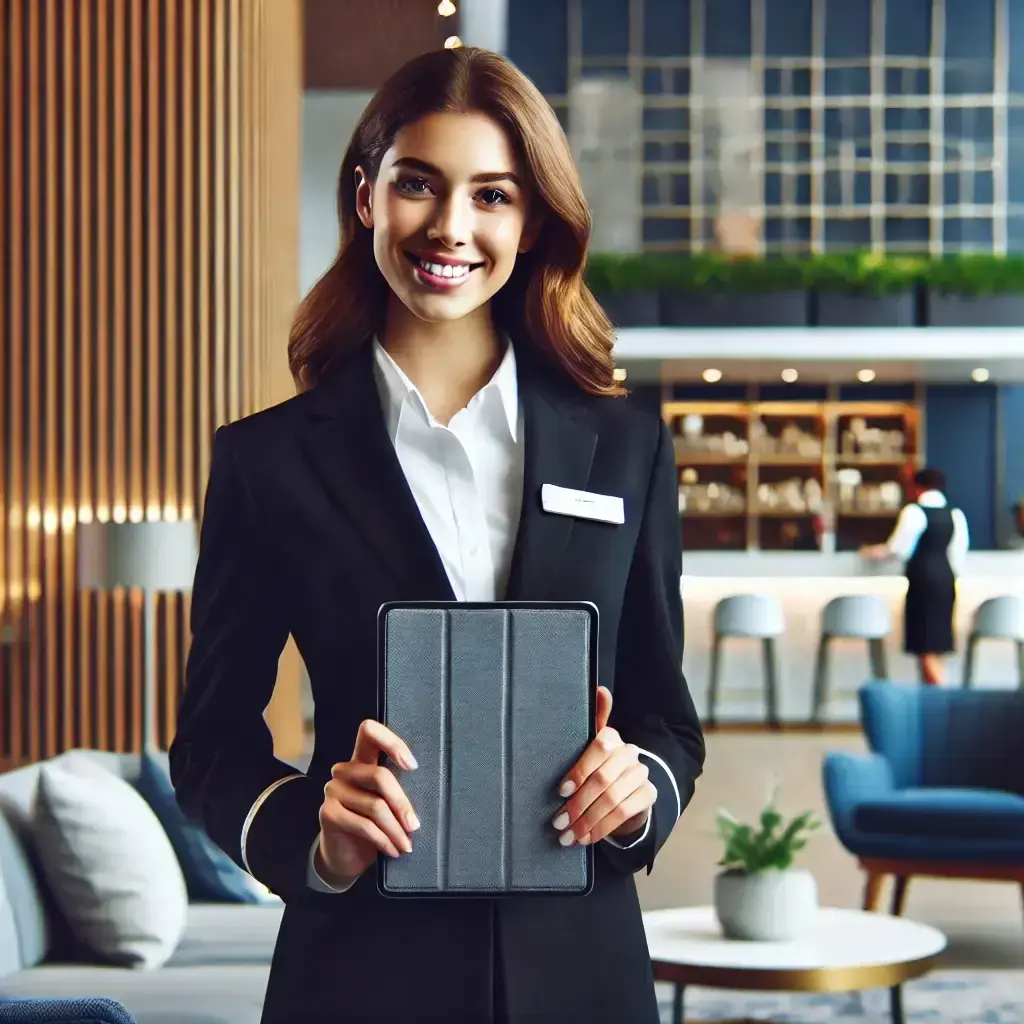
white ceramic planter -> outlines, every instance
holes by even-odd
[[[751,874],[730,871],[721,873],[715,878],[714,895],[715,911],[726,938],[763,941],[785,941],[800,938],[814,926],[818,910],[818,896],[815,878],[807,871],[800,868],[783,871],[769,871]]]

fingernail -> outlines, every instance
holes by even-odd
[[[395,849],[389,849],[387,852],[391,858],[396,859],[400,856],[399,852]]]
[[[411,853],[413,848],[411,843],[407,838],[403,844],[404,848],[404,852]]]
[[[584,846],[589,844],[591,842],[591,838],[590,833],[588,833],[578,840],[579,844]]]
[[[563,811],[553,820],[552,824],[555,829],[560,831],[565,828],[569,823],[570,818],[567,812]]]
[[[568,830],[559,837],[559,843],[564,847],[570,846],[575,840],[575,836],[572,830]]]
[[[420,822],[414,812],[410,811],[405,815],[405,820],[408,827],[409,828],[414,831],[420,827]]]
[[[414,770],[418,768],[418,763],[411,753],[406,756],[403,754],[403,761],[407,769]]]
[[[560,786],[558,791],[560,796],[565,797],[571,796],[576,790],[576,785],[572,780],[567,780]]]

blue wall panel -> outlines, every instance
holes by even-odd
[[[858,58],[871,56],[871,0],[826,0],[825,33],[825,56],[832,58]]]
[[[645,51],[648,56],[688,57],[691,50],[691,13],[689,0],[646,0],[644,14]]]
[[[1024,498],[1024,385],[1000,387],[1001,417],[1003,486],[1000,501],[1003,514],[1020,500]]]
[[[996,387],[988,385],[936,385],[926,388],[926,451],[928,464],[946,473],[950,502],[962,509],[968,521],[973,548],[994,549],[997,545],[995,495],[997,453],[996,448],[997,396]]]
[[[705,6],[705,30],[704,51],[706,56],[716,58],[748,58],[751,53],[751,19],[750,0],[715,0]]]
[[[887,55],[929,57],[930,51],[932,24],[932,0],[886,0],[885,48]]]
[[[765,10],[766,56],[770,58],[775,57],[805,57],[811,55],[812,43],[811,18],[812,0],[766,0]]]
[[[561,95],[567,93],[568,37],[567,6],[564,0],[517,0],[509,5],[507,51],[510,58],[534,83],[543,93]]]

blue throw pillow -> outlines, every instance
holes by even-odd
[[[199,825],[187,818],[177,803],[166,762],[166,754],[142,753],[140,773],[136,786],[163,826],[181,866],[190,900],[241,903],[262,903],[275,900],[260,883],[237,865],[227,854],[216,845]]]

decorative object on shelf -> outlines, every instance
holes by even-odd
[[[760,816],[759,827],[741,823],[727,811],[721,809],[716,816],[717,831],[725,846],[719,865],[725,869],[715,877],[714,902],[716,915],[726,938],[762,941],[786,941],[799,938],[813,928],[818,915],[818,897],[815,879],[807,870],[791,868],[795,856],[806,844],[805,834],[818,828],[821,823],[807,810],[787,823],[774,804],[777,791],[773,790]]]
[[[796,424],[791,422],[785,424],[778,436],[771,434],[761,418],[752,425],[753,450],[760,455],[777,456],[791,456],[803,459],[820,459],[823,454],[823,443],[820,437],[804,430]]]
[[[903,459],[906,439],[902,430],[888,430],[878,427],[869,427],[864,417],[853,417],[841,436],[840,453],[843,458],[861,457],[886,461]]]
[[[714,481],[700,484],[697,469],[686,467],[680,474],[679,499],[679,514],[741,514],[746,510],[745,490],[728,484]]]
[[[857,253],[839,253],[824,255],[809,263],[807,283],[814,297],[812,323],[817,326],[840,327],[912,327],[918,323],[918,282],[926,261],[922,257],[900,256],[887,256],[880,252],[865,251]]]
[[[1001,256],[990,254],[961,254],[948,256],[927,263],[923,272],[923,282],[926,288],[926,315],[929,326],[954,327],[1024,327],[1024,256]]]
[[[818,511],[822,498],[822,487],[816,478],[804,478],[794,477],[775,483],[759,483],[757,490],[758,506],[760,510],[771,512],[787,512],[797,514],[802,514]]]

